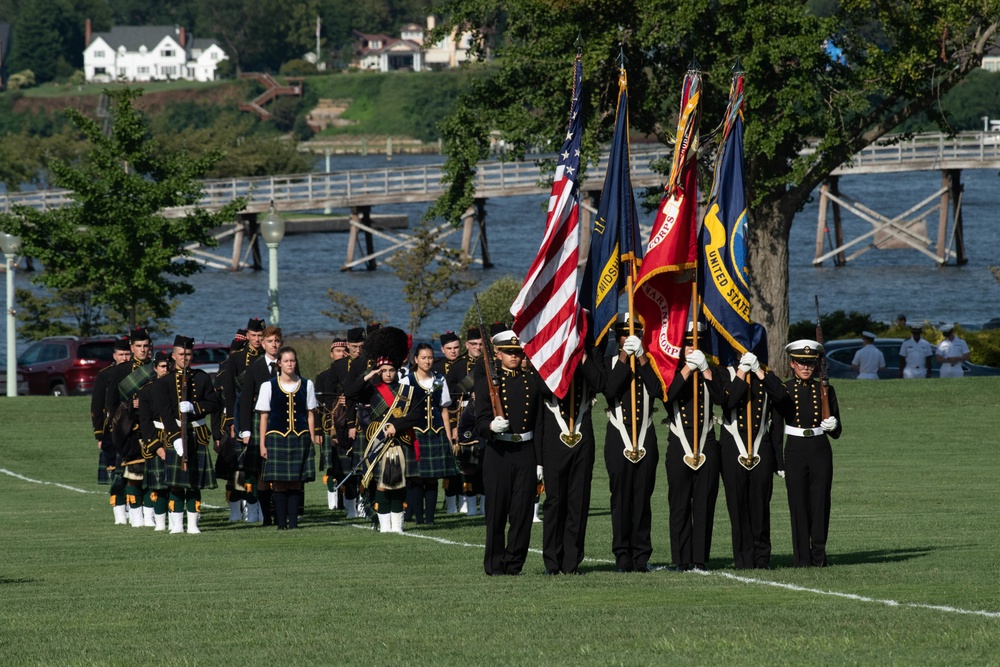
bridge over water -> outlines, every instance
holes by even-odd
[[[822,188],[815,264],[834,256],[839,264],[871,248],[911,246],[944,264],[951,257],[963,262],[960,173],[962,169],[1000,168],[1000,134],[976,132],[949,137],[941,134],[925,134],[887,144],[885,140],[858,153],[850,163],[837,168]],[[255,238],[255,215],[267,210],[271,201],[282,212],[345,209],[352,210],[346,269],[362,263],[374,269],[374,257],[409,244],[406,234],[388,233],[373,226],[370,216],[372,206],[433,201],[443,193],[443,163],[335,172],[204,180],[200,207],[214,210],[240,196],[248,199],[244,217],[231,229],[221,231],[218,238],[234,235],[237,241],[232,262],[221,263],[202,256],[205,263],[223,268],[240,268],[239,243],[245,233]],[[941,189],[900,217],[888,218],[838,192],[838,178],[843,175],[940,170],[944,175]],[[496,197],[549,194],[551,185],[540,164],[544,156],[520,162],[489,161],[478,164],[475,184],[477,205],[467,213],[462,248],[469,253],[473,223],[479,222],[484,264],[489,264],[485,236],[484,200]],[[631,176],[634,187],[657,187],[663,184],[663,176],[650,168],[653,162],[672,155],[669,146],[633,146],[631,152]],[[69,205],[72,201],[69,190],[49,189],[0,194],[0,210],[9,211],[16,204],[43,210]],[[869,222],[874,229],[847,243],[842,238],[841,207]],[[932,242],[919,228],[926,225],[926,216],[936,209],[940,214],[937,254],[926,249]],[[585,194],[600,193],[606,154],[582,187]],[[828,203],[833,205],[836,245],[828,253],[823,246]],[[386,237],[393,246],[389,251],[374,252],[372,235]],[[354,257],[359,231],[365,235],[368,254],[358,259]],[[868,239],[873,240],[846,259],[843,251]],[[584,198],[585,216],[596,212],[588,195]],[[949,205],[952,213],[951,242],[946,243]],[[182,216],[186,211],[185,207],[165,210],[167,216]],[[948,247],[957,240],[959,253],[953,252]],[[924,209],[935,200],[940,201],[928,211]]]

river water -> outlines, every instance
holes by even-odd
[[[995,230],[1000,193],[997,173],[987,170],[964,171],[964,223],[968,265],[937,267],[932,259],[914,250],[871,250],[844,267],[835,268],[829,260],[821,268],[812,267],[818,210],[818,195],[796,216],[790,238],[790,320],[815,318],[814,294],[819,294],[824,313],[838,309],[860,311],[888,323],[904,312],[909,321],[956,322],[975,326],[1000,315],[1000,288],[988,267],[1000,263],[1000,240]],[[409,307],[402,301],[401,283],[383,263],[373,272],[357,269],[346,273],[339,270],[346,257],[347,233],[323,233],[286,236],[279,248],[280,324],[287,334],[315,333],[327,336],[343,328],[321,313],[330,308],[328,288],[352,294],[391,324],[406,328]],[[268,318],[267,250],[262,246],[266,270],[233,272],[208,269],[190,280],[196,292],[182,300],[171,322],[174,331],[203,340],[227,341],[252,316]],[[543,237],[546,197],[523,196],[492,199],[487,203],[487,228],[493,269],[471,268],[481,290],[502,274],[523,278]],[[845,176],[840,179],[840,191],[890,217],[903,212],[940,187],[939,171],[869,176]],[[416,334],[426,339],[447,329],[458,329],[472,303],[472,292],[459,295],[429,316]],[[384,156],[333,158],[334,171],[388,166]],[[376,207],[374,213],[407,214],[413,227],[427,209],[426,204]],[[869,224],[844,212],[845,241],[870,229]],[[392,166],[440,161],[440,156],[393,156]],[[931,238],[936,238],[937,213],[928,217]],[[18,286],[28,286],[28,274],[17,273]],[[652,224],[652,212],[641,217],[641,224]],[[460,232],[449,237],[457,246]],[[376,238],[376,249],[386,245]]]

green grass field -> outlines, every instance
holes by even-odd
[[[309,485],[305,529],[291,532],[228,524],[221,489],[206,493],[202,536],[171,535],[112,525],[105,488],[96,486],[97,452],[87,425],[88,400],[43,397],[0,399],[0,555],[0,654],[3,664],[364,664],[532,665],[817,664],[1000,664],[1000,533],[998,529],[997,434],[1000,429],[1000,378],[977,378],[958,381],[838,383],[845,434],[836,444],[829,569],[790,568],[790,532],[784,487],[777,483],[772,504],[774,570],[743,575],[732,569],[728,519],[720,490],[710,573],[616,574],[611,560],[608,492],[602,457],[598,455],[584,577],[544,577],[540,554],[531,553],[523,577],[486,577],[482,572],[483,518],[442,517],[434,527],[384,536],[344,521],[342,512],[327,512],[322,485]],[[661,467],[654,499],[654,565],[668,565],[666,477]],[[531,543],[539,549],[542,531],[536,524]]]

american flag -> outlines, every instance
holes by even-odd
[[[510,310],[514,317],[513,330],[520,339],[526,354],[545,383],[557,397],[563,398],[568,391],[573,375],[583,353],[583,342],[587,326],[579,305],[577,270],[579,259],[579,191],[577,180],[579,172],[582,129],[581,104],[582,63],[579,54],[575,62],[573,91],[569,124],[553,183],[549,202],[545,234],[539,251],[528,272],[520,292]]]

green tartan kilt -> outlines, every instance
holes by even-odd
[[[160,459],[158,455],[154,455],[153,457],[145,461],[145,473],[144,486],[149,489],[156,490],[162,490],[169,487],[166,481],[166,465],[165,461]]]
[[[251,426],[251,433],[249,442],[246,446],[246,450],[243,460],[243,470],[248,478],[259,479],[263,467],[263,460],[260,456],[260,436],[259,432],[260,418],[260,412],[254,411],[254,415]]]
[[[106,451],[103,447],[99,453],[99,465],[97,475],[99,485],[113,485],[116,480],[121,477],[121,473],[115,468],[116,464],[116,456],[108,443]]]
[[[334,439],[328,435],[324,435],[323,443],[320,447],[320,455],[319,468],[324,471],[335,467],[339,462],[339,456],[334,445]]]
[[[437,433],[428,431],[427,433],[415,432],[416,439],[419,443],[420,459],[415,469],[421,478],[443,478],[457,476],[459,472],[456,460],[443,430]]]
[[[291,435],[267,434],[265,443],[269,457],[264,463],[262,480],[266,482],[289,482],[312,481],[316,478],[315,456],[313,447],[308,433],[300,435]]]
[[[190,478],[191,470],[182,471],[181,466],[182,461],[171,445],[166,450],[166,459],[163,463],[165,467],[165,482],[168,487],[180,487],[198,489],[212,489],[217,488],[216,476],[207,446],[197,446],[197,477],[192,485]]]

